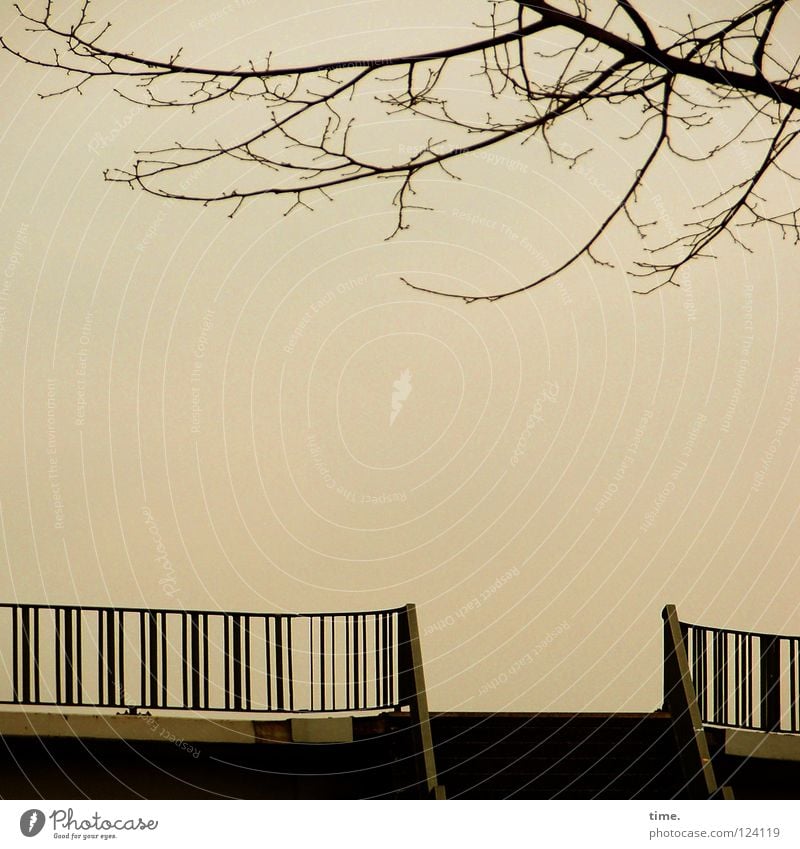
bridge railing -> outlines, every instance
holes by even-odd
[[[327,614],[270,614],[51,605],[0,604],[0,651],[4,661],[0,670],[0,704],[47,706],[277,712],[326,712],[376,710],[396,707],[411,700],[415,693],[401,691],[409,679],[402,669],[408,650],[407,609]]]
[[[370,612],[295,614],[249,613],[0,603],[0,705],[112,708],[135,714],[141,709],[288,713],[373,711],[405,707],[409,708],[420,794],[426,798],[444,799],[444,789],[437,780],[415,605]]]
[[[800,637],[716,628],[681,622],[681,627],[691,675],[696,690],[698,707],[703,723],[716,726],[800,734]]]

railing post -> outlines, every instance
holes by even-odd
[[[678,617],[675,605],[668,605],[663,609],[664,629],[664,705],[671,715],[673,727],[677,739],[680,759],[688,785],[696,796],[703,798],[734,798],[730,788],[718,786],[697,702],[696,694],[689,667],[685,639]]]
[[[780,642],[778,636],[770,636],[760,638],[760,680],[761,688],[760,717],[760,726],[763,731],[778,731],[781,719],[780,696]]]
[[[399,682],[401,703],[410,705],[414,739],[420,756],[419,764],[421,781],[426,788],[428,799],[445,799],[444,787],[439,785],[435,763],[434,747],[429,717],[416,608],[414,604],[407,604],[402,610],[399,617]]]

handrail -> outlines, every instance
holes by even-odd
[[[733,799],[732,790],[726,786],[720,788],[717,781],[705,733],[688,662],[684,632],[674,605],[668,605],[663,609],[664,629],[664,707],[671,715],[687,788],[695,797]]]
[[[279,613],[262,613],[250,611],[194,611],[183,608],[158,608],[157,611],[172,614],[178,614],[196,612],[206,612],[216,614],[226,614],[232,616],[260,616],[267,615],[291,618],[301,618],[325,616],[352,616],[378,612],[383,613],[400,613],[406,610],[405,605],[395,608],[389,608],[376,611],[329,611],[301,612],[283,611]],[[35,609],[54,609],[78,611],[86,610],[136,613],[150,611],[152,608],[145,608],[125,606],[93,605],[36,603],[0,602],[0,610],[24,607]]]
[[[702,628],[714,631],[724,631],[726,634],[744,636],[749,636],[765,638],[769,638],[779,636],[783,639],[800,639],[800,637],[794,637],[786,635],[777,635],[766,632],[739,630],[741,629],[720,628],[681,621],[682,625],[688,628]]]
[[[698,706],[703,722],[708,725],[766,732],[800,733],[800,637],[717,628],[681,622],[692,677],[697,693]]]
[[[354,613],[280,614],[0,603],[0,654],[8,659],[0,673],[0,704],[119,708],[135,713],[139,709],[304,713],[378,710],[397,707],[410,697],[401,691],[400,632],[406,608]]]

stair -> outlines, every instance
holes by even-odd
[[[431,716],[439,781],[446,786],[448,798],[479,799],[515,798],[520,799],[663,799],[682,798],[684,783],[668,713],[646,714],[440,714]]]
[[[257,741],[250,743],[200,742],[189,751],[166,741],[3,735],[0,739],[0,798],[178,798],[305,799],[420,798],[422,790],[410,714],[401,711],[353,720],[353,741],[336,743],[292,743],[289,727],[277,722],[258,723]],[[449,799],[671,799],[687,797],[669,714],[658,712],[647,714],[510,714],[441,713],[430,716],[438,777]],[[738,798],[782,798],[775,795],[775,770],[786,772],[785,789],[798,786],[788,775],[799,767],[755,758],[743,763],[723,753],[719,739],[709,738],[719,781],[732,784]]]

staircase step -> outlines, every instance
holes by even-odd
[[[497,714],[493,715],[439,714],[432,717],[432,729],[436,746],[437,768],[450,798],[672,798],[680,793],[683,782],[669,717],[661,712],[652,714],[533,714]]]

